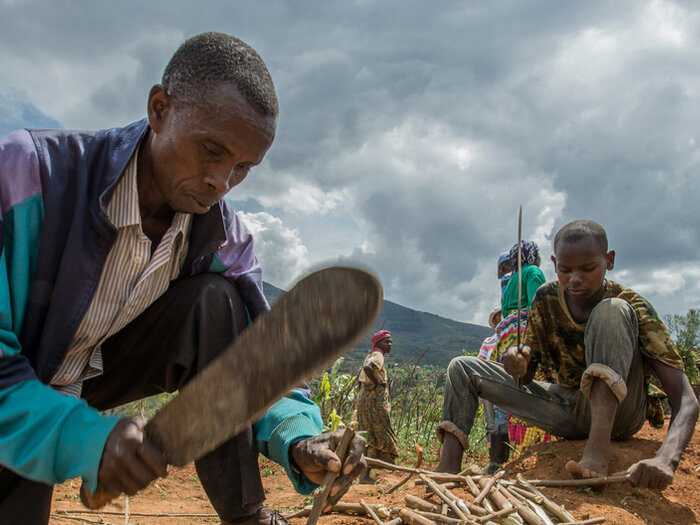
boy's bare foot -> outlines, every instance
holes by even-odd
[[[448,432],[444,432],[443,444],[439,463],[436,468],[436,472],[441,472],[453,474],[458,474],[461,470],[462,457],[464,450],[458,439],[452,434]]]
[[[608,475],[609,461],[609,454],[604,451],[592,450],[587,446],[581,458],[578,462],[571,460],[566,463],[565,468],[575,479],[587,479],[591,478],[604,477]],[[596,486],[596,490],[603,490],[605,485]]]

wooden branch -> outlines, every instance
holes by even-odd
[[[405,477],[387,490],[384,494],[391,494],[410,480],[415,474],[413,473],[408,473]],[[423,447],[414,442],[415,451],[416,449],[417,459],[415,465],[416,470],[421,466],[423,459]]]
[[[550,487],[568,487],[595,486],[619,483],[624,483],[629,481],[629,475],[621,475],[617,476],[609,476],[592,478],[560,480],[528,480],[529,483],[535,486]]]
[[[439,486],[436,482],[422,474],[418,476],[430,487],[433,492],[449,506],[458,517],[468,523],[469,519],[465,513],[460,509],[458,505],[443,492],[444,489]]]
[[[158,513],[136,512],[129,512],[130,516],[147,517],[218,517],[218,514],[212,513]],[[66,510],[59,510],[54,510],[54,514],[82,514],[105,515],[113,515],[124,516],[124,511],[93,510],[86,509]]]
[[[516,508],[511,506],[510,508],[505,508],[495,512],[494,512],[478,518],[479,523],[485,523],[489,521],[504,517],[516,512]]]
[[[485,485],[481,492],[476,496],[474,500],[474,504],[479,504],[484,497],[488,494],[498,479],[504,475],[504,471],[501,471],[492,477],[487,480]]]
[[[447,525],[463,525],[465,522],[461,519],[450,517],[440,514],[425,511],[415,510],[416,513],[433,521]]]
[[[94,520],[88,519],[81,516],[77,516],[66,513],[66,511],[63,511],[59,514],[53,513],[54,516],[66,519],[77,521],[84,523],[100,525],[116,525],[109,522],[103,521],[102,519]]]
[[[593,518],[581,521],[569,522],[562,523],[559,525],[594,525],[598,524],[603,523],[606,521],[606,517],[596,517],[598,518]]]
[[[405,494],[404,498],[404,502],[407,507],[418,510],[435,513],[439,513],[441,506],[425,500],[419,497],[415,496],[411,494]]]
[[[345,514],[352,513],[362,515],[368,515],[360,503],[344,502],[338,502],[331,508],[329,512]],[[284,519],[288,519],[306,517],[310,515],[312,508],[310,505],[302,509],[291,514],[284,515]],[[390,516],[386,509],[383,505],[370,504],[368,505],[377,513],[384,513],[386,518]]]
[[[365,459],[368,467],[377,468],[381,468],[387,470],[399,471],[404,472],[409,472],[415,474],[419,474],[432,475],[437,473],[431,471],[418,468],[405,467],[385,462],[375,458],[366,457]]]
[[[385,525],[369,505],[362,499],[360,499],[360,504],[366,512],[370,515],[377,525]]]
[[[545,508],[562,522],[574,522],[575,518],[563,507],[546,497],[543,493],[538,490],[530,483],[526,479],[522,474],[518,473],[517,476],[517,481],[518,485],[538,496],[542,497]]]
[[[517,496],[530,500],[535,501],[537,504],[542,505],[545,498],[540,494],[536,494],[517,486],[511,486],[507,489]]]
[[[433,521],[407,509],[404,509],[400,511],[399,515],[403,522],[409,525],[437,525]]]
[[[467,477],[461,475],[438,473],[432,473],[432,475],[425,475],[440,484],[451,482],[458,485],[462,485],[467,483]],[[417,479],[416,484],[419,485],[423,484]]]
[[[496,489],[504,495],[508,500],[517,510],[518,515],[527,523],[531,525],[546,525],[544,521],[530,508],[522,503],[503,486],[498,486]]]
[[[473,476],[478,474],[482,471],[475,465],[473,464],[468,467],[459,473],[458,475],[463,476]]]
[[[334,482],[340,474],[340,469],[339,472],[328,472],[324,479],[322,492],[316,498],[307,521],[307,525],[316,525],[317,522],[324,508]],[[348,447],[353,438],[358,425],[354,420],[344,431],[340,441],[335,451],[341,463],[341,468],[347,452]]]
[[[545,525],[554,525],[552,520],[541,505],[540,502],[535,501],[535,498],[543,500],[529,492],[514,486],[504,487],[504,489],[524,504],[531,508]],[[516,492],[519,490],[525,493]]]

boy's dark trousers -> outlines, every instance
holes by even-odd
[[[136,319],[102,345],[104,374],[84,383],[82,397],[93,407],[103,410],[159,393],[175,391],[184,385],[221,352],[248,324],[247,313],[234,284],[224,277],[213,274],[202,274],[176,283],[160,298]],[[194,463],[198,474],[212,504],[222,520],[231,522],[253,514],[259,509],[265,499],[257,459],[258,453],[252,430],[248,429]],[[0,466],[0,522],[4,525],[43,525],[48,523],[53,487],[22,478]]]

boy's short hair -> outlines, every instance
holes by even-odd
[[[559,242],[576,242],[588,237],[593,238],[600,247],[603,252],[607,254],[608,248],[608,241],[605,229],[599,224],[591,220],[575,220],[563,226],[556,234],[554,238],[553,246],[555,253]]]

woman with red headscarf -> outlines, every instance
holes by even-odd
[[[399,454],[397,439],[391,424],[390,414],[391,406],[387,384],[387,374],[384,366],[385,354],[391,353],[392,341],[390,332],[386,330],[380,330],[371,339],[373,347],[370,353],[365,359],[359,376],[360,388],[357,398],[357,416],[360,430],[366,431],[367,449],[366,456],[393,463]],[[371,476],[369,467],[361,476],[359,483],[377,483]]]

